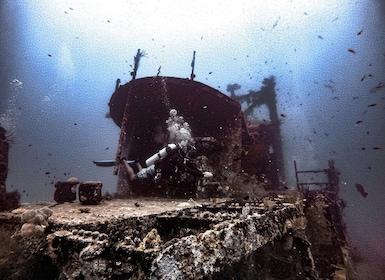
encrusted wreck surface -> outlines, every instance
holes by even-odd
[[[212,201],[176,200],[156,199],[116,200],[106,201],[99,205],[86,206],[75,203],[55,205],[26,205],[9,213],[1,213],[2,251],[0,257],[0,279],[268,279],[318,279],[319,275],[314,261],[311,243],[306,234],[307,219],[301,197],[296,193],[289,195],[273,195],[253,201],[243,202],[226,199]],[[44,231],[26,231],[27,223],[33,223],[36,228],[42,227]],[[333,271],[328,271],[332,275],[337,270],[334,266]],[[334,264],[341,268],[344,264]],[[328,233],[332,228],[324,229]],[[322,239],[316,245],[321,245]]]

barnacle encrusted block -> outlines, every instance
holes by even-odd
[[[102,187],[102,182],[98,181],[85,181],[80,183],[79,188],[79,201],[83,204],[88,205],[92,205],[99,204],[102,200],[102,195],[101,191]]]
[[[79,183],[78,179],[74,178],[70,178],[69,180],[64,182],[60,182],[60,181],[55,184],[54,199],[55,201],[59,203],[72,202],[76,200],[76,185]]]

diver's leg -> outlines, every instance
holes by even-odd
[[[132,181],[136,178],[135,173],[135,172],[132,167],[128,164],[126,160],[123,160],[123,163],[125,167],[126,171],[128,174],[130,181]]]

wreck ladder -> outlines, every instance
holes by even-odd
[[[295,174],[296,178],[297,188],[299,190],[303,190],[303,186],[315,185],[319,186],[323,186],[323,185],[327,186],[331,185],[329,181],[325,182],[300,182],[299,178],[299,174],[308,173],[314,173],[312,174],[321,173],[326,173],[325,170],[312,170],[300,171],[298,170],[296,161],[294,161]]]

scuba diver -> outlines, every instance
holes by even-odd
[[[135,162],[138,170],[137,174],[125,159],[123,162],[129,177],[130,181],[146,181],[149,179],[157,181],[163,179],[180,182],[183,181],[182,177],[188,173],[195,177],[206,178],[211,178],[213,174],[207,171],[203,172],[195,167],[195,149],[192,136],[191,135],[191,129],[189,125],[182,116],[179,116],[177,110],[171,109],[169,113],[169,118],[165,121],[168,127],[167,129],[169,133],[169,144],[165,147],[146,160],[146,168],[142,167],[139,162]]]
[[[122,160],[129,177],[130,181],[143,181],[152,180],[156,181],[163,179],[177,180],[180,175],[187,172],[195,177],[206,178],[210,178],[214,176],[211,172],[198,170],[194,165],[194,150],[193,146],[186,147],[187,143],[182,143],[176,144],[169,144],[158,152],[146,160],[146,166],[144,169],[139,162],[136,162],[137,169],[139,170],[136,174],[134,170],[125,159]]]

